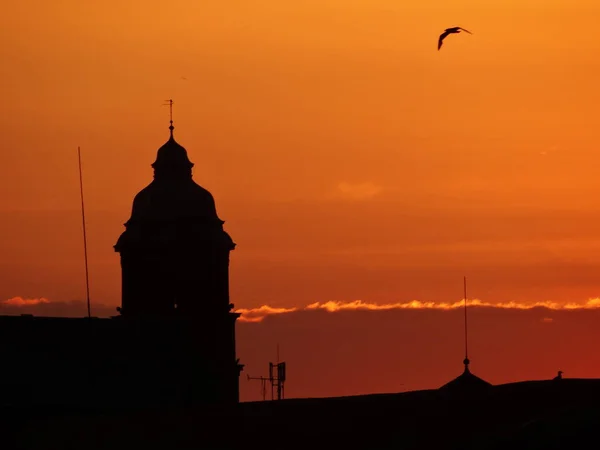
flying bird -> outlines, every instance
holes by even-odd
[[[464,28],[458,27],[447,28],[439,37],[438,44],[438,49],[439,51],[443,43],[443,40],[450,34],[459,33],[462,31],[464,31],[470,34],[474,34]]]

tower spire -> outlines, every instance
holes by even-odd
[[[165,101],[168,102],[163,105],[167,106],[168,105],[170,109],[170,124],[169,128],[170,132],[170,137],[173,138],[173,132],[174,128],[173,123],[173,101],[174,100],[170,99]]]
[[[465,357],[463,362],[464,364],[464,370],[462,374],[453,380],[444,385],[439,389],[447,390],[451,389],[461,391],[473,390],[473,389],[477,390],[491,386],[490,383],[478,377],[471,372],[469,368],[470,361],[468,357],[468,337],[467,333],[468,329],[467,314],[468,299],[467,298],[467,285],[466,276],[463,277],[464,299],[463,297],[464,305],[464,345]]]

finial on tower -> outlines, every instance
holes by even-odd
[[[173,138],[173,132],[174,128],[173,123],[173,101],[174,100],[170,99],[165,101],[168,102],[163,105],[167,106],[167,104],[170,108],[170,125],[169,127],[171,138]]]

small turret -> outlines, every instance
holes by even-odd
[[[448,391],[462,391],[471,392],[474,390],[480,390],[492,386],[490,383],[478,377],[472,373],[469,368],[470,361],[468,357],[467,323],[467,300],[466,277],[464,277],[464,334],[465,356],[463,362],[464,366],[464,370],[462,374],[456,378],[442,386],[439,390]]]

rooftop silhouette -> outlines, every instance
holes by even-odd
[[[480,378],[472,373],[469,368],[470,362],[468,358],[465,358],[464,363],[464,369],[463,373],[454,379],[442,386],[439,390],[446,391],[470,392],[488,388],[492,386],[490,383]]]

